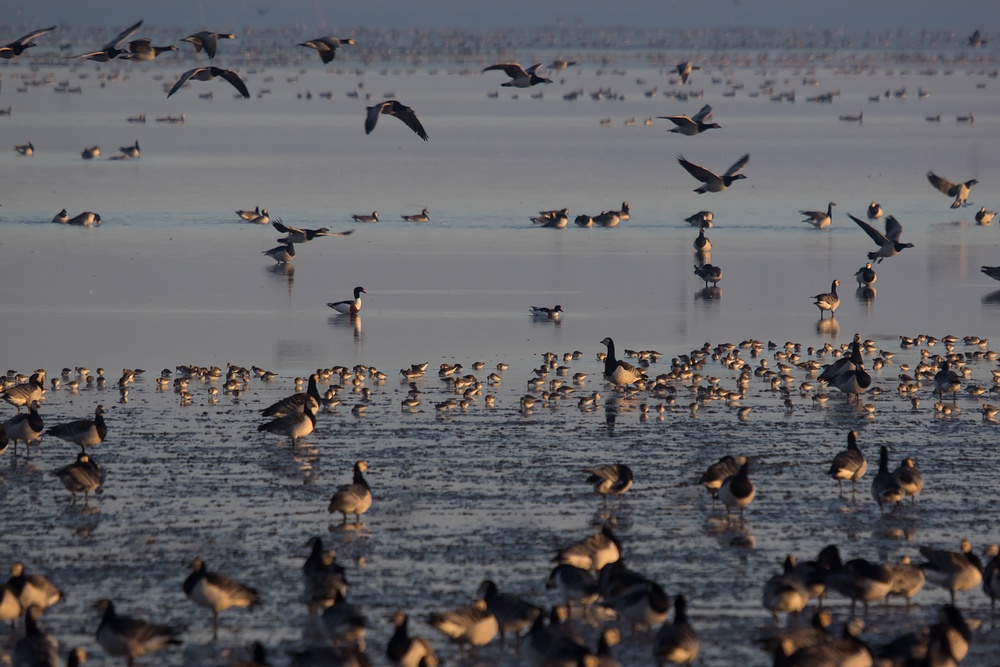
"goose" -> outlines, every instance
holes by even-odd
[[[870,220],[876,220],[882,217],[884,213],[882,206],[879,203],[872,201],[867,210],[867,215]]]
[[[857,433],[853,430],[848,433],[848,440],[847,449],[837,454],[834,458],[828,474],[838,481],[838,485],[841,496],[843,492],[842,485],[843,480],[850,480],[852,484],[852,496],[855,490],[856,481],[864,476],[867,470],[867,461],[857,445]]]
[[[230,608],[252,608],[261,604],[261,598],[257,591],[227,576],[207,570],[205,562],[201,558],[197,557],[188,565],[193,572],[187,577],[182,586],[185,595],[198,605],[210,609],[213,615],[213,640],[217,640],[219,613]]]
[[[13,667],[59,667],[60,663],[58,648],[58,641],[52,636],[44,632],[38,625],[38,619],[41,615],[43,610],[37,606],[32,605],[26,609],[25,618],[25,636],[14,645],[11,655],[13,662]]]
[[[146,123],[146,118],[144,113],[136,116],[127,117],[127,122],[134,123]]]
[[[681,115],[656,117],[662,119],[670,120],[676,127],[671,128],[668,132],[681,134],[687,136],[695,136],[710,129],[721,129],[720,125],[711,121],[712,110],[711,106],[706,104],[702,108],[698,113],[691,117]]]
[[[572,544],[559,550],[553,559],[556,563],[571,565],[579,569],[598,571],[609,563],[615,562],[621,558],[621,544],[608,525],[604,525],[600,532]]]
[[[632,365],[616,358],[614,342],[610,337],[606,337],[601,342],[608,350],[605,360],[604,371],[604,379],[616,386],[628,385],[644,377],[641,371]]]
[[[708,253],[712,247],[711,241],[705,235],[706,226],[703,223],[700,228],[698,237],[695,240],[693,244],[695,250],[699,253]]]
[[[68,211],[64,208],[57,214],[53,217],[52,222],[62,224],[67,224],[69,220]]]
[[[739,173],[749,161],[749,154],[745,154],[738,160],[721,176],[699,165],[690,162],[682,156],[678,156],[678,162],[696,179],[704,183],[693,191],[702,194],[708,192],[721,192],[727,189],[734,181],[747,178],[744,174]]]
[[[683,61],[676,66],[675,70],[682,80],[682,84],[686,84],[691,73],[695,70],[701,70],[700,66],[693,65],[690,61]]]
[[[1000,546],[992,543],[985,553],[986,557],[990,559],[983,570],[983,591],[990,598],[991,610],[991,616],[995,615],[996,600],[1000,597]]]
[[[726,507],[727,519],[733,507],[739,509],[740,518],[742,522],[745,508],[754,500],[756,489],[748,477],[750,462],[748,458],[741,466],[737,474],[725,479],[719,489],[719,498]]]
[[[517,596],[500,592],[495,582],[485,579],[481,584],[477,593],[477,597],[485,602],[488,611],[496,617],[501,639],[501,648],[504,644],[506,636],[513,635],[516,645],[520,644],[520,633],[532,626],[536,619],[542,615],[542,609],[521,599]]]
[[[283,264],[291,262],[294,258],[296,253],[295,247],[293,243],[289,242],[277,246],[261,253],[273,258],[277,264]]]
[[[330,36],[324,36],[303,43],[299,43],[298,45],[316,50],[323,64],[327,64],[331,62],[335,59],[337,49],[343,45],[356,45],[355,40],[347,38],[338,38]]]
[[[814,299],[814,303],[820,310],[822,319],[825,311],[831,312],[831,318],[840,304],[840,299],[836,290],[840,283],[835,279],[832,283],[830,292],[818,294],[812,297]]]
[[[1000,266],[993,267],[989,266],[981,266],[981,272],[995,280],[1000,280]]]
[[[436,667],[439,663],[435,651],[428,641],[420,637],[413,637],[408,634],[408,617],[404,612],[398,611],[390,618],[390,622],[395,628],[393,634],[388,643],[386,651],[387,656],[395,667]]]
[[[799,212],[806,217],[803,221],[812,224],[817,229],[823,229],[829,227],[832,222],[832,209],[837,203],[829,201],[827,211],[813,211],[803,210]]]
[[[640,583],[624,588],[616,594],[602,594],[603,600],[601,606],[614,610],[619,618],[628,621],[634,634],[641,630],[648,631],[665,620],[672,604],[670,598],[661,585],[643,577]]]
[[[101,443],[107,435],[108,430],[104,418],[104,405],[98,405],[95,409],[95,415],[93,420],[87,419],[81,419],[57,425],[45,430],[47,434],[78,445],[83,448],[95,446]]]
[[[15,151],[20,155],[28,157],[33,156],[34,152],[34,146],[30,140],[26,145],[19,146],[15,146]]]
[[[236,72],[230,69],[220,68],[212,66],[195,68],[184,72],[174,84],[168,93],[167,98],[173,95],[185,85],[188,81],[192,79],[200,81],[210,81],[216,78],[222,78],[230,84],[241,94],[244,99],[250,99],[251,96],[245,84]]]
[[[562,563],[555,566],[548,577],[545,587],[550,590],[557,590],[560,597],[565,602],[565,609],[569,610],[574,602],[579,603],[584,612],[598,599],[600,592],[597,580],[589,569],[584,569],[568,563]]]
[[[252,221],[261,216],[262,211],[258,205],[254,210],[236,210],[235,212],[238,217],[242,220],[247,221]]]
[[[320,537],[313,536],[305,546],[311,547],[311,551],[302,568],[305,592],[305,599],[309,607],[309,614],[313,616],[318,608],[325,608],[334,604],[338,593],[346,597],[348,584],[344,567],[336,563],[336,553],[332,551],[325,551]]]
[[[621,219],[617,213],[613,211],[602,211],[602,213],[592,218],[594,224],[603,227],[616,227],[619,223]]]
[[[287,238],[279,239],[279,243],[292,244],[298,244],[305,243],[319,237],[341,237],[348,236],[354,233],[353,229],[342,232],[334,233],[327,228],[311,229],[298,228],[284,225],[280,219],[275,219],[269,221],[278,232],[287,234]]]
[[[594,492],[602,496],[606,506],[609,494],[619,496],[619,507],[623,499],[624,494],[630,490],[634,482],[634,474],[630,467],[624,464],[616,463],[585,470],[589,475],[585,482],[593,486]]]
[[[951,597],[951,605],[955,605],[955,592],[972,589],[982,582],[983,565],[978,556],[972,551],[971,542],[964,538],[960,544],[961,552],[934,549],[924,546],[919,547],[920,552],[927,561],[921,564],[927,580],[935,584],[948,589]]]
[[[43,575],[25,573],[24,565],[20,562],[14,562],[10,568],[10,577],[5,584],[21,605],[22,609],[26,610],[32,607],[36,607],[42,612],[63,599],[62,591]]]
[[[630,204],[626,201],[622,201],[621,209],[617,211],[612,211],[618,216],[620,221],[626,221],[630,220]]]
[[[76,503],[77,493],[84,493],[85,503],[88,501],[90,492],[96,491],[102,484],[104,480],[104,473],[100,465],[89,456],[84,449],[78,454],[75,462],[61,468],[54,473],[72,495],[72,504]]]
[[[499,624],[495,615],[488,611],[485,601],[477,600],[473,604],[453,610],[429,615],[427,622],[452,641],[459,644],[461,654],[464,660],[465,644],[469,645],[474,656],[476,648],[487,644],[495,638],[499,631]]]
[[[817,631],[815,636],[825,635],[825,639],[821,638],[815,643],[800,647],[793,651],[788,651],[788,641],[784,639],[775,652],[774,667],[815,667],[821,665],[875,665],[870,649],[857,636],[863,630],[864,624],[859,618],[846,623],[841,637],[831,636],[823,631]]]
[[[135,658],[182,643],[179,637],[182,631],[179,627],[154,624],[141,619],[118,615],[112,602],[106,598],[98,601],[95,606],[102,614],[102,619],[96,633],[96,640],[111,657],[125,657],[129,667],[134,665]]]
[[[708,283],[711,282],[715,288],[722,277],[722,268],[710,263],[705,263],[700,267],[694,264],[694,273],[699,276],[699,278],[705,281],[705,288],[708,289]]]
[[[713,227],[714,214],[710,211],[700,211],[686,218],[684,220],[693,226],[709,228]]]
[[[353,220],[357,222],[361,222],[372,223],[378,222],[378,211],[373,211],[371,215],[358,214],[352,215]]]
[[[872,376],[864,369],[863,362],[860,352],[860,348],[855,347],[850,358],[851,363],[834,373],[828,374],[824,371],[820,378],[847,395],[850,402],[858,402],[860,394],[864,393],[872,384]]]
[[[303,406],[310,401],[317,409],[320,404],[320,395],[318,391],[317,384],[320,378],[315,374],[311,374],[308,379],[308,384],[307,391],[303,393],[297,393],[276,402],[261,411],[262,416],[269,417],[279,417],[301,411]]]
[[[149,38],[141,39],[129,41],[127,52],[119,56],[123,59],[139,62],[148,62],[153,60],[164,52],[178,51],[178,47],[174,45],[164,46],[153,46]]]
[[[950,369],[949,361],[941,362],[940,370],[934,376],[933,380],[934,388],[934,392],[943,400],[943,393],[953,393],[953,403],[956,401],[957,393],[961,388],[960,375]]]
[[[525,88],[544,83],[552,83],[552,80],[538,76],[537,71],[542,66],[541,62],[530,67],[526,71],[519,63],[501,63],[483,68],[482,73],[489,71],[498,70],[503,71],[511,80],[501,84],[502,87],[508,87]]]
[[[113,39],[104,45],[100,50],[73,56],[71,58],[89,59],[98,62],[107,62],[127,52],[126,50],[120,48],[123,42],[133,35],[141,26],[144,21],[140,20],[122,31]]]
[[[564,311],[561,305],[557,305],[551,308],[545,307],[532,306],[529,308],[529,312],[533,317],[548,319],[559,319],[561,315]]]
[[[590,215],[582,214],[577,216],[574,220],[574,224],[580,227],[589,228],[593,226],[593,219]]]
[[[858,269],[855,275],[859,288],[870,286],[877,281],[877,277],[876,273],[873,269],[870,262],[863,267]]]
[[[372,497],[371,488],[362,474],[368,470],[368,461],[360,460],[354,463],[352,484],[340,486],[332,496],[328,509],[329,513],[338,512],[342,513],[342,523],[346,523],[348,513],[356,516],[356,523],[360,523],[360,515],[368,511],[372,503]]]
[[[181,41],[190,43],[194,46],[196,54],[204,50],[210,59],[214,59],[219,39],[235,39],[236,35],[229,33],[219,33],[207,31],[200,31],[182,39]]]
[[[298,440],[312,433],[315,427],[317,403],[312,401],[304,401],[300,411],[288,413],[269,422],[258,426],[258,432],[269,432],[276,435],[282,435],[290,437],[293,449]]]
[[[372,663],[364,652],[357,647],[325,646],[311,646],[302,650],[288,651],[291,667],[369,667]]]
[[[54,30],[57,26],[52,26],[47,28],[37,29],[3,46],[0,46],[0,58],[5,59],[13,59],[20,56],[26,49],[37,46],[32,40],[38,37]]]
[[[926,175],[929,182],[942,193],[955,198],[954,202],[950,205],[952,209],[966,205],[971,187],[978,183],[978,179],[971,179],[963,183],[956,184],[938,176],[932,171],[928,171]]]
[[[900,595],[905,598],[907,611],[910,609],[912,597],[924,587],[925,581],[925,573],[921,568],[911,564],[909,557],[903,555],[898,563],[885,565],[891,574],[890,590],[886,597],[887,603],[889,595]]]
[[[923,485],[923,479],[922,474],[915,466],[915,461],[908,457],[903,459],[900,464],[893,473],[893,475],[905,495],[911,497],[911,504],[915,504],[915,498],[922,491]]]
[[[265,225],[269,224],[270,220],[269,213],[268,209],[262,208],[257,215],[249,217],[247,220],[250,224],[256,224]]]
[[[3,427],[8,442],[12,442],[14,446],[14,451],[16,455],[18,442],[24,442],[28,456],[30,456],[30,444],[40,441],[44,426],[44,422],[38,411],[39,405],[37,401],[33,401],[29,404],[27,413],[19,413],[4,422]]]
[[[986,210],[985,207],[981,207],[980,211],[976,213],[975,217],[977,224],[985,226],[990,225],[996,215],[996,212]]]
[[[885,221],[886,233],[883,234],[867,223],[849,214],[847,215],[868,234],[871,239],[879,246],[879,250],[868,253],[868,259],[881,263],[883,259],[898,255],[903,249],[914,247],[912,243],[903,243],[899,241],[902,231],[901,223],[893,216],[887,216]]]
[[[765,583],[762,599],[763,606],[771,612],[775,622],[778,622],[779,613],[799,614],[809,602],[809,594],[802,580],[795,571],[796,561],[794,556],[788,555],[784,561],[782,573],[773,576]]]
[[[863,123],[863,112],[859,112],[859,115],[841,115],[838,117],[840,121],[845,122],[855,122],[861,124]]]
[[[29,405],[33,402],[42,400],[45,390],[43,385],[45,377],[44,372],[35,372],[29,377],[27,382],[20,383],[8,388],[2,395],[3,399],[10,404],[15,406],[20,413],[21,407]]]
[[[904,497],[904,493],[895,476],[888,470],[888,452],[887,447],[883,445],[880,449],[880,455],[879,470],[872,482],[871,490],[873,498],[879,506],[880,511],[884,511],[884,505],[889,504],[893,505],[893,510],[901,503]]]
[[[568,208],[561,211],[557,211],[544,215],[531,218],[531,220],[534,224],[538,224],[545,228],[563,229],[567,227],[569,222],[568,213]]]
[[[694,663],[699,653],[700,643],[697,633],[690,624],[687,618],[687,604],[685,595],[677,595],[674,602],[675,617],[671,623],[664,623],[656,633],[653,643],[653,654],[658,666],[663,667],[666,663],[689,665]]]
[[[66,224],[89,227],[102,224],[102,219],[100,215],[93,212],[85,211],[67,220]]]
[[[335,310],[339,313],[354,316],[359,315],[362,305],[362,300],[360,296],[362,293],[366,293],[365,289],[360,286],[356,286],[353,291],[354,299],[327,303],[327,306]]]
[[[718,492],[725,480],[730,477],[738,474],[740,468],[746,460],[745,456],[734,457],[729,454],[720,458],[718,462],[711,464],[699,480],[699,483],[703,485],[709,492],[712,495],[713,501],[718,498]]]
[[[124,156],[131,159],[140,157],[140,147],[137,139],[134,144],[130,146],[124,146],[119,149]]]
[[[429,213],[428,209],[424,208],[421,213],[417,214],[409,215],[402,215],[401,217],[404,221],[415,222],[429,222]]]
[[[365,134],[371,134],[374,129],[380,116],[384,114],[395,117],[404,123],[422,139],[428,141],[428,135],[411,107],[406,106],[395,100],[388,100],[367,108],[365,123]]]
[[[853,615],[857,601],[862,601],[864,608],[864,612],[867,616],[869,602],[884,598],[891,590],[892,573],[884,566],[873,563],[863,559],[854,559],[843,564],[837,546],[831,546],[824,549],[824,557],[829,569],[824,579],[826,589],[835,591],[852,601],[851,614]]]

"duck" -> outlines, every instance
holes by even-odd
[[[36,607],[43,612],[64,598],[62,591],[45,576],[38,574],[26,574],[24,566],[21,562],[13,562],[10,568],[10,576],[5,585],[17,599],[22,609],[26,610],[32,607]]]
[[[214,59],[219,39],[236,39],[235,34],[229,33],[219,33],[208,31],[200,31],[182,39],[181,41],[190,43],[194,46],[196,54],[204,50],[209,59]]]
[[[937,175],[932,171],[928,171],[926,175],[927,179],[936,189],[950,197],[954,197],[954,202],[950,205],[952,209],[966,205],[971,188],[978,183],[978,179],[971,179],[963,183],[953,183]]]
[[[878,202],[872,201],[869,206],[867,210],[867,215],[870,220],[876,220],[882,217],[884,213],[882,206]]]
[[[754,499],[756,492],[755,488],[748,476],[750,464],[749,458],[741,466],[737,474],[725,479],[719,489],[719,498],[726,507],[727,519],[734,507],[739,510],[741,522],[743,520],[744,510]]]
[[[69,220],[68,211],[64,208],[57,214],[53,218],[51,222],[61,224],[67,224]]]
[[[150,62],[163,53],[174,51],[178,51],[178,47],[174,45],[164,46],[153,46],[149,38],[141,39],[129,41],[127,52],[119,56],[123,59],[139,62]]]
[[[98,226],[102,224],[102,220],[101,215],[93,212],[85,211],[67,220],[66,224],[89,227],[96,225]]]
[[[411,107],[406,106],[396,100],[388,100],[367,108],[365,123],[365,134],[371,134],[374,129],[380,116],[384,114],[395,117],[404,123],[424,141],[429,141],[428,135]]]
[[[656,117],[662,119],[670,120],[676,127],[671,128],[668,132],[681,134],[687,136],[695,136],[710,129],[721,129],[720,125],[711,121],[712,110],[711,106],[706,104],[701,109],[698,113],[691,117],[680,115]]]
[[[730,455],[722,456],[717,462],[710,465],[699,481],[709,492],[712,495],[713,501],[718,498],[718,492],[721,487],[723,482],[728,478],[738,474],[741,467],[746,460],[745,456],[734,457]]]
[[[70,58],[76,58],[92,60],[98,62],[107,62],[128,52],[121,48],[123,42],[132,36],[141,26],[144,21],[141,20],[121,31],[115,38],[108,42],[99,50],[73,56]]]
[[[300,411],[290,412],[269,422],[258,426],[258,432],[269,432],[276,435],[282,435],[290,437],[293,449],[298,440],[312,433],[315,427],[316,419],[317,403],[312,401],[304,401]]]
[[[981,266],[981,272],[995,280],[1000,280],[1000,266],[993,267],[989,266]]]
[[[843,493],[842,484],[844,480],[850,480],[852,485],[852,496],[855,490],[856,481],[864,476],[867,470],[867,462],[857,443],[857,433],[853,430],[848,433],[848,440],[847,449],[837,454],[834,458],[830,468],[828,474],[838,481],[838,485],[841,496]]]
[[[291,262],[294,259],[296,252],[294,244],[289,242],[277,246],[261,253],[273,258],[278,264],[283,264]]]
[[[705,235],[706,226],[703,223],[700,228],[698,237],[695,240],[693,244],[695,250],[699,253],[708,253],[712,247],[711,241]]]
[[[694,265],[694,273],[699,276],[699,278],[705,281],[705,288],[708,289],[708,283],[711,282],[715,288],[722,277],[722,268],[710,263],[706,263],[701,266]]]
[[[390,623],[395,627],[393,634],[388,643],[386,653],[391,663],[396,667],[435,667],[439,664],[437,656],[433,648],[429,642],[421,637],[410,636],[408,629],[408,617],[403,611],[396,611],[390,619]]]
[[[34,146],[30,140],[26,145],[19,146],[15,146],[15,151],[20,155],[28,157],[33,156],[34,152]]]
[[[916,468],[914,460],[909,457],[905,457],[901,462],[899,466],[894,470],[893,475],[905,495],[910,497],[911,504],[915,504],[915,498],[922,491],[923,485],[923,480],[922,473]]]
[[[548,319],[559,319],[561,315],[564,311],[561,305],[557,305],[551,308],[545,307],[532,306],[529,308],[529,312],[533,317]]]
[[[904,493],[897,479],[888,469],[888,452],[887,447],[883,445],[880,449],[880,455],[879,470],[872,482],[871,490],[873,498],[879,506],[881,512],[886,504],[891,504],[894,509],[900,505],[904,497]]]
[[[840,283],[835,278],[832,283],[830,292],[818,294],[812,297],[814,299],[814,303],[819,309],[821,313],[821,320],[826,311],[831,312],[831,319],[840,304],[840,299],[837,293],[837,288]]]
[[[219,613],[230,608],[252,608],[261,604],[261,597],[257,591],[227,576],[214,572],[209,572],[204,561],[199,557],[195,557],[189,565],[192,572],[184,581],[182,587],[185,595],[198,605],[210,609],[213,614],[213,640],[217,640]]]
[[[76,503],[78,493],[84,493],[85,503],[89,500],[89,493],[97,490],[102,484],[104,480],[104,473],[102,468],[83,448],[73,463],[63,467],[54,472],[66,489],[72,493],[72,504]]]
[[[782,573],[772,576],[765,584],[762,597],[763,606],[771,612],[776,624],[780,613],[799,614],[809,602],[809,594],[804,583],[795,570],[796,562],[794,556],[788,555],[784,561]]]
[[[607,347],[604,369],[604,379],[616,386],[621,386],[631,384],[644,377],[643,373],[638,369],[627,362],[617,359],[615,355],[615,346],[613,341],[610,337],[606,337],[600,342]]]
[[[355,39],[345,38],[339,38],[331,36],[324,36],[303,43],[299,43],[298,45],[316,50],[323,64],[328,64],[335,59],[337,49],[341,46],[346,45],[356,45]]]
[[[57,27],[55,25],[50,27],[34,30],[19,38],[0,47],[0,58],[5,59],[13,59],[18,57],[27,49],[37,46],[32,40],[53,30]]]
[[[99,146],[92,146],[84,149],[81,153],[82,159],[87,160],[92,160],[101,155],[101,152]]]
[[[693,226],[709,228],[713,227],[714,214],[710,211],[700,211],[686,218],[684,220]]]
[[[321,537],[315,536],[310,538],[306,546],[310,547],[311,551],[302,568],[305,592],[304,597],[308,605],[310,616],[314,615],[317,609],[326,608],[334,604],[338,593],[345,597],[347,593],[347,581],[345,568],[336,562],[336,552],[324,550]]]
[[[359,315],[362,305],[362,300],[360,295],[367,292],[362,286],[356,286],[353,291],[354,299],[327,303],[327,306],[335,310],[339,313],[354,316]]]
[[[837,203],[829,201],[827,211],[813,211],[803,210],[799,212],[806,217],[803,221],[812,224],[817,229],[824,229],[830,226],[832,222],[832,209]]]
[[[348,236],[354,233],[354,229],[341,232],[333,233],[328,228],[308,229],[294,227],[284,225],[280,219],[269,220],[273,227],[281,233],[287,234],[286,238],[278,239],[278,243],[289,244],[300,244],[308,242],[318,237],[341,237]]]
[[[93,420],[87,419],[80,419],[54,426],[46,430],[46,434],[56,437],[65,441],[74,443],[84,448],[98,445],[104,440],[108,431],[104,418],[104,405],[98,405],[95,409],[95,415]]]
[[[615,562],[621,558],[621,544],[609,526],[605,524],[598,533],[589,536],[583,540],[571,544],[559,550],[553,559],[555,563],[570,565],[585,570],[598,571],[609,563]]]
[[[676,595],[674,602],[674,618],[672,622],[663,624],[656,633],[653,642],[653,654],[658,666],[662,667],[667,663],[687,665],[693,664],[698,656],[700,645],[699,637],[687,618],[687,601],[685,595]]]
[[[870,262],[863,267],[858,269],[855,275],[859,288],[871,286],[873,284],[877,281],[877,277],[876,273],[873,269]]]
[[[251,96],[244,82],[234,70],[210,66],[195,68],[184,72],[174,84],[168,93],[167,98],[173,95],[185,85],[188,81],[192,79],[200,81],[210,81],[217,78],[222,78],[235,88],[242,96],[245,99],[250,99]]]
[[[895,256],[905,249],[914,247],[912,243],[903,243],[899,241],[902,231],[901,223],[893,216],[887,216],[885,220],[886,233],[883,234],[867,223],[849,214],[848,215],[855,223],[868,234],[871,239],[879,246],[879,250],[868,253],[868,259],[880,264],[883,259]]]
[[[141,619],[118,615],[112,602],[105,598],[98,601],[94,607],[102,613],[102,618],[96,633],[96,640],[111,657],[123,657],[127,659],[129,667],[133,666],[135,658],[181,644],[180,636],[182,629],[175,626],[153,624]]]
[[[486,604],[487,610],[497,618],[502,647],[504,645],[506,636],[513,636],[515,640],[515,645],[519,645],[522,631],[529,629],[542,614],[542,609],[514,595],[500,592],[495,582],[491,580],[484,580],[478,589],[477,598],[483,600]]]
[[[373,211],[371,215],[359,214],[352,215],[353,220],[357,222],[361,222],[372,223],[378,222],[378,211]]]
[[[971,542],[964,538],[960,544],[960,552],[935,549],[924,546],[919,547],[920,554],[928,561],[919,565],[924,571],[927,580],[937,585],[949,589],[952,607],[955,603],[955,592],[969,590],[979,585],[982,581],[983,566],[981,560],[972,550]]]
[[[701,166],[688,161],[682,156],[678,156],[678,162],[696,179],[704,183],[693,191],[700,194],[711,192],[715,193],[724,191],[737,180],[747,178],[740,171],[745,167],[749,160],[749,154],[747,153],[729,167],[722,177]]]
[[[402,215],[401,217],[404,221],[415,222],[429,222],[429,213],[428,209],[424,208],[421,213],[417,214],[409,215]]]
[[[502,63],[489,66],[483,69],[482,73],[496,70],[503,71],[511,80],[501,84],[502,87],[528,88],[534,85],[552,83],[551,79],[541,77],[537,74],[537,70],[542,67],[541,63],[533,65],[526,70],[519,63]]]
[[[477,647],[484,646],[493,640],[499,632],[499,624],[495,615],[489,612],[485,600],[478,600],[469,605],[445,612],[430,614],[427,619],[427,623],[446,636],[453,642],[459,644],[462,657],[464,660],[465,644],[469,645],[474,656]]]
[[[990,225],[997,213],[995,212],[986,210],[985,207],[981,207],[980,211],[976,212],[975,219],[978,224],[984,226]]]
[[[354,514],[356,518],[356,523],[360,523],[360,515],[368,511],[372,503],[372,496],[371,489],[363,474],[368,470],[368,461],[360,460],[354,463],[352,484],[340,486],[332,496],[328,509],[329,513],[338,512],[342,513],[342,523],[346,522],[348,514]]]
[[[308,379],[307,391],[294,394],[274,403],[261,411],[262,416],[267,417],[280,417],[297,412],[301,412],[303,406],[307,403],[312,403],[317,410],[321,402],[321,398],[317,386],[320,377],[316,374],[311,374]]]
[[[943,400],[943,393],[953,393],[953,404],[957,397],[957,393],[961,388],[961,379],[958,373],[950,369],[950,363],[946,361],[941,363],[940,369],[934,376],[933,380],[934,388],[934,392]]]
[[[585,482],[593,486],[594,492],[602,496],[606,506],[609,495],[618,495],[620,505],[625,493],[630,490],[634,482],[634,473],[627,464],[615,463],[585,470],[589,475]]]
[[[36,399],[29,404],[27,413],[19,413],[4,422],[3,427],[7,441],[14,443],[14,453],[16,454],[18,442],[24,442],[28,456],[30,456],[30,444],[39,442],[44,428],[44,421],[38,412],[39,404]]]
[[[33,605],[27,608],[25,614],[25,635],[14,645],[11,655],[14,667],[58,667],[61,663],[58,650],[58,642],[53,636],[48,634],[41,629],[38,622],[43,610],[37,606]]]

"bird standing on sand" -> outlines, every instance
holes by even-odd
[[[831,319],[834,315],[834,313],[840,304],[840,299],[836,290],[840,283],[835,279],[832,283],[830,292],[818,294],[812,297],[814,300],[814,304],[821,310],[821,320],[826,311],[831,312]]]
[[[642,373],[632,365],[624,361],[617,359],[615,355],[615,346],[613,341],[610,337],[606,337],[600,342],[607,347],[607,354],[605,359],[604,378],[616,386],[621,386],[630,384],[644,377]]]
[[[855,490],[856,481],[864,476],[867,470],[867,461],[857,445],[857,434],[853,430],[848,433],[848,442],[847,449],[837,454],[834,458],[828,473],[837,480],[841,496],[843,492],[842,485],[843,480],[850,480],[852,484],[852,496]]]
[[[368,461],[361,460],[354,463],[352,483],[338,488],[332,496],[328,509],[330,513],[338,512],[342,513],[342,522],[346,522],[348,514],[354,514],[356,518],[356,523],[360,522],[360,515],[366,513],[371,506],[373,498],[371,489],[363,474],[368,470]]]

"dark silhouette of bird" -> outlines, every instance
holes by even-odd
[[[389,100],[368,108],[365,123],[365,131],[368,135],[375,129],[379,116],[384,114],[396,117],[404,123],[420,137],[425,141],[429,139],[428,135],[412,109],[395,100]]]
[[[236,72],[232,70],[211,66],[196,68],[185,72],[172,87],[167,96],[169,98],[179,90],[188,80],[193,79],[203,81],[207,81],[220,77],[224,79],[229,83],[246,99],[250,99],[250,94],[245,84]]]

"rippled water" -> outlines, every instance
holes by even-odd
[[[641,91],[666,80],[653,70],[612,77],[584,70],[547,89],[544,100],[486,98],[498,83],[485,77],[363,76],[376,99],[389,90],[416,110],[432,138],[426,145],[394,119],[384,117],[371,137],[361,131],[364,101],[344,98],[359,77],[314,71],[291,84],[277,71],[272,96],[239,103],[217,86],[214,101],[198,100],[195,87],[166,101],[148,72],[99,90],[91,80],[78,97],[3,86],[0,142],[36,144],[35,158],[4,154],[0,240],[2,343],[10,366],[21,371],[79,366],[148,369],[122,404],[116,390],[50,391],[41,413],[49,424],[89,415],[98,402],[108,407],[109,437],[94,453],[108,472],[103,496],[73,507],[51,471],[73,460],[72,448],[50,437],[26,459],[9,451],[0,460],[4,564],[16,559],[52,577],[68,594],[43,620],[65,645],[85,644],[98,665],[112,663],[94,643],[96,598],[113,597],[122,612],[190,624],[184,648],[148,659],[143,664],[221,664],[256,638],[280,650],[304,645],[312,635],[298,599],[305,540],[318,533],[350,568],[351,596],[369,615],[371,656],[380,665],[391,612],[402,608],[416,617],[466,603],[484,577],[544,605],[556,600],[544,587],[555,549],[590,533],[601,516],[582,469],[613,461],[627,462],[638,478],[615,522],[630,566],[689,598],[691,620],[702,634],[703,664],[770,664],[751,639],[772,626],[759,592],[788,552],[807,557],[835,542],[846,556],[892,561],[924,544],[951,549],[968,536],[978,550],[1000,538],[991,520],[996,482],[995,424],[980,421],[979,401],[962,392],[949,419],[935,414],[928,384],[918,411],[895,392],[900,363],[917,364],[919,352],[899,349],[899,334],[996,336],[1000,286],[979,273],[980,264],[1000,264],[997,232],[972,220],[998,183],[995,80],[978,75],[845,77],[821,71],[819,91],[841,89],[833,105],[791,104],[722,96],[723,86],[703,86],[722,129],[691,139],[641,125],[643,116],[696,111],[702,101],[647,100]],[[600,380],[599,341],[610,334],[621,348],[661,350],[666,357],[649,372],[666,372],[667,360],[710,341],[846,342],[857,332],[899,355],[876,376],[873,420],[835,395],[824,410],[793,390],[793,410],[758,377],[743,403],[754,408],[745,423],[719,401],[690,414],[693,392],[682,386],[675,405],[644,420],[639,405],[659,402],[650,396],[616,400]],[[351,416],[352,394],[298,447],[256,433],[260,408],[295,390],[290,379],[319,367],[366,363],[392,374],[409,363],[476,362],[511,364],[491,411],[478,399],[468,412],[438,416],[432,404],[450,394],[430,372],[422,413],[399,413],[407,384],[397,375],[373,389],[366,417]],[[229,363],[269,367],[281,377],[213,405],[201,385],[188,408],[150,379],[164,366]],[[224,612],[220,641],[210,645],[209,616],[180,593],[187,561],[199,554],[213,567],[259,588],[266,602],[258,612]],[[544,351],[585,353],[569,371],[591,374],[577,394],[598,390],[606,399],[595,412],[579,412],[574,398],[521,415],[516,404]],[[857,298],[852,277],[874,244],[842,214],[862,215],[873,198],[899,217],[914,247],[880,265],[875,301]],[[707,499],[696,478],[726,452],[751,455],[758,494],[741,528]],[[917,505],[882,517],[867,490],[880,444],[889,445],[892,463],[912,455],[928,481]],[[236,223],[230,211],[258,205],[291,224],[357,232],[301,246],[293,267],[280,268],[258,253],[274,245],[275,230]],[[367,458],[376,501],[360,530],[342,530],[325,506],[358,458]],[[537,210],[569,206],[572,215],[615,207],[629,200],[634,218],[614,229],[537,230],[526,219]],[[694,231],[682,218],[707,207],[716,213],[711,260],[725,270],[720,293],[706,292],[692,272]],[[853,427],[873,468],[854,500],[839,497],[826,469]],[[718,170],[750,151],[749,178],[726,193],[700,196],[674,158],[678,153]],[[872,608],[865,637],[879,642],[930,618],[947,593],[927,589],[908,617],[898,605]],[[959,594],[959,605],[985,623],[968,664],[988,664],[995,642],[986,599],[979,590]],[[979,177],[970,208],[954,210],[923,179],[927,168],[953,180]],[[101,144],[106,155],[138,138],[144,151],[138,162],[82,161],[83,146]],[[107,223],[92,230],[46,223],[61,208],[100,211]],[[811,300],[839,277],[843,302],[833,323],[821,323]],[[368,290],[360,320],[332,316],[325,302],[347,298],[356,284]],[[562,101],[562,91],[604,86],[625,92],[625,102]],[[813,231],[795,212],[837,202],[832,229]],[[651,664],[649,638],[639,635],[617,649],[623,664]],[[185,125],[128,125],[125,115],[188,114]],[[561,323],[532,321],[526,308],[560,303],[567,312]],[[912,97],[870,104],[866,97],[906,83]],[[995,362],[972,361],[972,382],[989,387]],[[519,659],[491,645],[479,662],[515,666]],[[734,389],[736,373],[710,362],[702,371]],[[378,209],[383,219],[376,225],[354,225],[349,214]],[[414,227],[399,216],[429,207],[433,222]],[[333,101],[295,99],[304,90],[334,90]],[[411,628],[455,655],[424,622]],[[839,123],[836,116],[862,110],[864,125]],[[750,90],[763,78],[748,71],[737,73]],[[951,117],[971,110],[976,123],[959,125]],[[833,600],[837,620],[847,616],[846,602]],[[912,98],[918,85],[933,91],[929,100]]]

